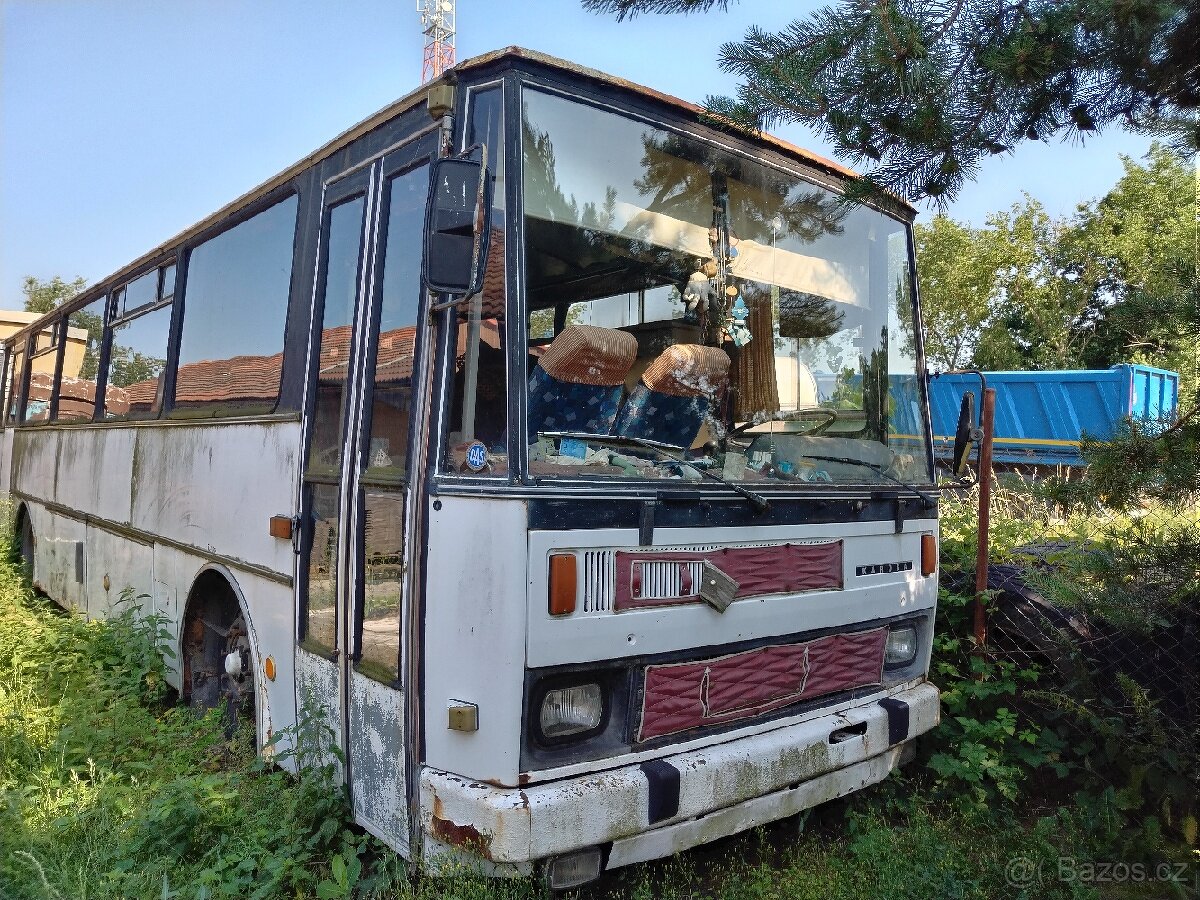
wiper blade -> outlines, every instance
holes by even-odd
[[[601,442],[615,446],[632,446],[659,451],[668,450],[682,451],[686,449],[679,445],[664,443],[640,438],[617,435],[605,435],[579,432],[544,432],[539,431],[538,436],[560,439]]]
[[[684,449],[678,446],[635,437],[625,436],[561,432],[540,432],[539,434],[546,437],[604,443],[614,446],[631,446],[649,450],[670,460],[690,467],[704,476],[724,485],[737,494],[748,500],[759,515],[771,510],[770,503],[765,497],[742,487],[688,460],[669,451]]]
[[[893,476],[886,471],[884,467],[878,464],[851,458],[809,454],[805,453],[802,458],[814,460],[861,466],[872,470],[884,478],[902,487],[916,495],[923,503],[925,509],[932,509],[937,504],[933,497],[925,493],[915,486]]]

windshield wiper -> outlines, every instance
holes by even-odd
[[[802,458],[822,461],[861,466],[872,470],[884,478],[902,487],[916,495],[923,503],[925,509],[933,509],[936,505],[935,499],[915,486],[893,476],[886,472],[884,467],[878,464],[851,458],[809,454],[805,453]]]
[[[540,432],[540,436],[562,439],[569,439],[609,444],[615,446],[631,446],[652,451],[671,461],[690,467],[702,475],[724,485],[750,502],[756,513],[763,514],[771,509],[769,501],[761,495],[748,490],[688,460],[684,457],[675,455],[667,450],[682,449],[674,445],[633,437],[612,435],[598,435],[583,433],[553,432]]]

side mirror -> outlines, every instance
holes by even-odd
[[[954,475],[962,477],[966,474],[971,450],[974,445],[976,437],[974,405],[974,393],[969,391],[963,394],[954,442],[952,463]]]
[[[461,158],[438,159],[433,165],[427,209],[422,275],[426,286],[432,291],[463,296],[477,293],[482,285],[490,236],[488,217],[491,206],[491,181],[487,174],[486,155],[484,161]]]

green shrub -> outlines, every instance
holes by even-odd
[[[242,729],[227,742],[219,709],[200,720],[175,700],[166,682],[162,652],[166,632],[162,620],[146,613],[145,598],[126,597],[117,616],[105,622],[86,622],[32,596],[12,565],[0,565],[0,895],[6,898],[109,897],[269,897],[311,894],[331,875],[331,860],[338,857],[347,871],[360,872],[367,858],[385,858],[378,845],[351,828],[345,797],[328,767],[315,766],[294,777],[257,759],[252,729]]]

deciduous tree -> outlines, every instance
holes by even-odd
[[[988,245],[988,233],[939,214],[928,224],[916,225],[917,261],[925,326],[925,352],[931,368],[949,370],[973,367],[984,328],[992,320],[996,264]]]
[[[31,312],[42,313],[49,312],[77,294],[87,285],[86,279],[80,277],[66,283],[60,276],[54,276],[50,281],[42,281],[32,276],[26,276],[21,290],[25,296],[24,309]]]
[[[1179,371],[1193,388],[1200,382],[1200,301],[1197,295],[1197,272],[1200,237],[1198,233],[1197,178],[1196,166],[1164,146],[1154,145],[1143,163],[1124,157],[1124,175],[1104,198],[1085,205],[1071,234],[1068,255],[1081,288],[1090,294],[1092,326],[1096,338],[1083,358],[1086,364],[1101,365],[1108,359],[1148,363]]]
[[[1125,158],[1125,175],[1104,197],[1081,205],[1075,217],[1054,220],[1031,198],[989,218],[984,228],[973,228],[940,215],[915,229],[929,360],[934,366],[988,368],[1105,368],[1119,362],[1148,363],[1181,372],[1187,396],[1200,382],[1200,298],[1196,276],[1197,221],[1195,175],[1178,155],[1156,144],[1143,163]]]

